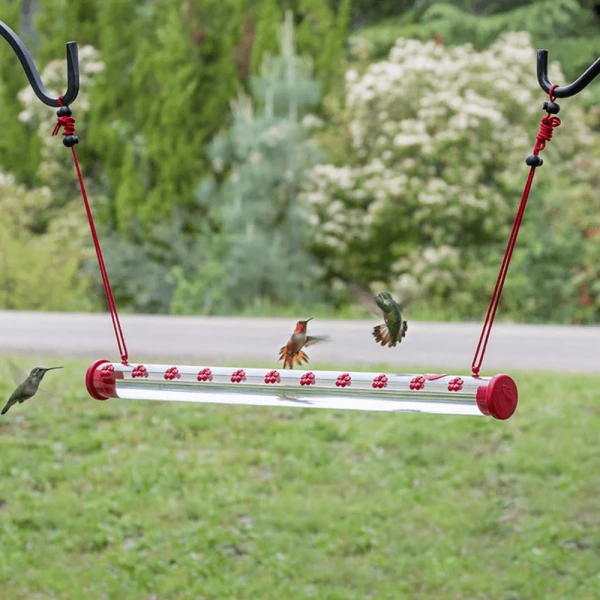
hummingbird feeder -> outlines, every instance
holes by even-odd
[[[509,375],[499,374],[490,378],[480,377],[480,370],[535,172],[543,163],[539,154],[552,138],[553,130],[562,123],[556,115],[561,108],[554,100],[572,96],[580,92],[600,74],[600,58],[574,82],[564,87],[553,85],[547,77],[548,51],[537,50],[537,76],[540,86],[550,97],[542,106],[546,113],[542,118],[533,151],[524,161],[531,167],[507,245],[471,367],[471,376],[289,370],[148,364],[130,364],[127,350],[76,152],[75,122],[69,104],[76,99],[79,89],[78,55],[76,41],[67,43],[67,64],[68,86],[65,94],[56,98],[49,95],[42,83],[29,53],[21,40],[9,27],[0,21],[0,35],[6,39],[17,55],[36,95],[46,106],[59,107],[54,136],[63,128],[63,144],[71,149],[121,358],[120,364],[103,359],[91,363],[84,380],[90,396],[100,401],[111,398],[268,406],[399,412],[415,412],[492,417],[501,420],[510,418],[516,409],[518,398],[517,386]]]
[[[86,376],[86,386],[91,396],[99,400],[113,398],[287,407],[394,412],[412,412],[479,416],[488,415],[498,419],[507,419],[513,414],[517,403],[517,387],[509,375],[498,375],[490,379],[444,375],[421,375],[357,372],[280,370],[250,368],[177,366],[149,364],[135,366],[98,360],[89,367]]]

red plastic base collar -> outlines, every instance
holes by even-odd
[[[99,359],[90,365],[86,373],[85,381],[87,390],[91,397],[100,401],[104,401],[112,397],[116,397],[115,373],[110,377],[103,377],[101,373],[103,365],[111,362],[106,359]]]
[[[485,415],[490,415],[495,418],[501,420],[505,420],[511,417],[514,413],[516,409],[518,401],[518,390],[516,384],[512,378],[505,374],[499,374],[494,377],[484,386],[479,386],[476,393],[476,401],[479,409]]]

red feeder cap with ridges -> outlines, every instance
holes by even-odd
[[[511,417],[514,413],[516,409],[518,401],[518,390],[516,384],[512,378],[505,374],[500,374],[495,376],[485,385],[479,386],[476,393],[476,398],[477,406],[484,415],[490,415],[495,418],[501,420],[505,420]]]
[[[87,390],[91,397],[98,400],[103,401],[116,396],[116,387],[114,378],[110,378],[110,379],[102,377],[101,373],[103,365],[110,364],[110,361],[106,359],[99,359],[90,365],[86,373],[85,381]]]

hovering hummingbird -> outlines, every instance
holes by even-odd
[[[303,321],[298,321],[293,333],[285,346],[281,348],[279,359],[284,361],[283,369],[288,368],[293,369],[294,364],[301,365],[303,362],[308,363],[309,361],[308,356],[301,349],[317,343],[328,341],[328,336],[307,336],[307,323],[314,318]]]
[[[19,384],[10,397],[7,403],[2,410],[0,414],[4,415],[16,403],[22,403],[26,400],[34,396],[38,391],[39,386],[46,372],[50,370],[64,368],[61,366],[59,367],[44,368],[40,367],[33,368],[30,373],[21,384]]]
[[[406,295],[400,303],[396,302],[390,292],[385,291],[373,296],[366,285],[355,281],[350,283],[349,287],[351,294],[355,301],[369,311],[380,317],[383,315],[384,324],[374,326],[372,334],[376,342],[384,346],[394,347],[406,336],[407,326],[407,322],[402,319],[402,311],[408,301]],[[415,299],[415,294],[412,295],[411,301]]]
[[[401,309],[401,305],[395,301],[390,292],[384,291],[374,296],[376,304],[383,314],[384,324],[378,325],[373,328],[373,336],[377,343],[381,343],[382,346],[395,347],[398,342],[399,344],[406,335],[407,329],[407,322],[402,319]]]

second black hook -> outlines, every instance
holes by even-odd
[[[565,98],[573,96],[585,89],[600,73],[600,58],[598,58],[581,76],[569,85],[557,87],[553,90],[553,95],[557,98]],[[553,85],[548,78],[548,50],[537,50],[537,74],[538,82],[542,88],[547,94]]]

